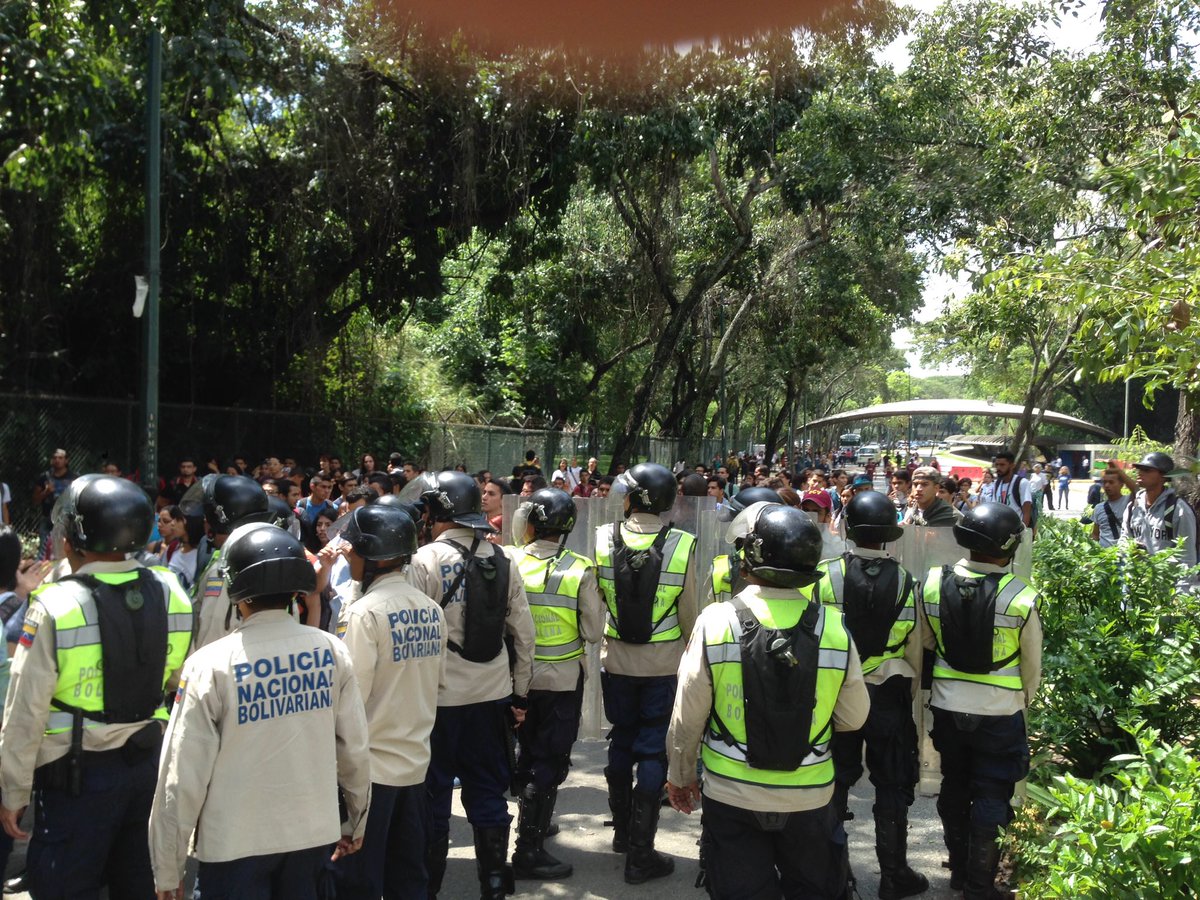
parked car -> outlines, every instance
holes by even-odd
[[[859,447],[857,451],[857,458],[858,462],[863,463],[869,462],[876,459],[880,456],[880,447],[876,444],[864,444]]]

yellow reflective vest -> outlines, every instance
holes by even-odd
[[[959,576],[981,581],[987,578],[997,578],[992,649],[993,668],[990,672],[981,674],[964,672],[954,668],[947,660],[940,611],[940,603],[943,577],[950,577],[949,571],[940,567],[931,569],[923,589],[923,606],[935,643],[935,660],[932,674],[934,679],[969,682],[1015,691],[1023,691],[1020,660],[1020,633],[1036,606],[1037,592],[1014,574],[990,575],[973,571],[959,564],[951,570]]]
[[[689,563],[696,538],[688,532],[672,528],[668,532],[663,548],[663,562],[659,577],[651,615],[653,627],[649,643],[659,643],[679,640],[683,637],[678,618],[678,601],[684,586]],[[598,574],[598,585],[604,597],[608,612],[605,630],[606,637],[619,640],[620,636],[616,628],[617,618],[616,592],[613,569],[612,527],[604,527],[597,531],[596,559]],[[636,533],[621,525],[622,539],[631,550],[638,551],[648,550],[654,543],[658,533]]]
[[[775,788],[814,788],[832,784],[834,777],[831,743],[833,732],[832,715],[849,666],[850,639],[841,614],[834,607],[821,605],[815,627],[819,640],[816,698],[810,733],[812,751],[794,771],[782,771],[753,768],[746,761],[746,735],[741,648],[742,629],[736,610],[730,604],[722,604],[723,617],[718,628],[706,623],[704,631],[705,653],[713,684],[713,708],[701,749],[702,760],[707,770],[718,776],[735,781]],[[768,599],[743,593],[742,598],[764,628],[789,629],[797,624],[807,604],[793,600]],[[722,731],[735,742],[731,745],[722,736]]]
[[[104,710],[103,654],[99,620],[94,603],[82,603],[82,596],[88,589],[77,582],[51,583],[34,593],[55,624],[56,654],[58,677],[53,698],[66,705],[99,714]],[[166,596],[168,639],[167,654],[162,678],[164,691],[171,674],[182,666],[190,644],[192,629],[191,603],[173,573],[163,567],[151,567]],[[51,734],[71,731],[73,717],[71,712],[53,709],[49,716],[46,733]],[[94,574],[97,580],[112,585],[120,585],[137,580],[137,570],[127,572]],[[166,722],[170,716],[164,704],[155,712],[153,718]],[[84,727],[92,727],[102,724],[85,716]]]
[[[911,580],[902,569],[899,573],[896,604],[903,600],[903,605],[887,636],[885,649],[882,653],[863,659],[861,663],[864,676],[878,669],[886,660],[904,657],[906,644],[916,625],[916,594]],[[822,561],[818,567],[823,576],[819,583],[819,596],[822,603],[829,604],[844,612],[845,582],[845,556]],[[908,588],[907,598],[902,596]]]
[[[521,550],[518,566],[524,583],[536,632],[535,660],[542,662],[559,662],[577,659],[585,654],[579,627],[579,594],[584,575],[593,564],[585,557],[565,549],[561,554],[543,559]]]

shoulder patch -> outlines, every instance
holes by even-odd
[[[175,699],[175,703],[177,704],[181,703],[184,697],[187,683],[187,679],[182,677],[178,686]]]
[[[22,633],[18,642],[20,646],[27,647],[31,646],[37,633],[38,627],[37,623],[26,619],[23,624]]]

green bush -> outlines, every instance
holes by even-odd
[[[1043,688],[1029,713],[1031,746],[1037,766],[1033,778],[1064,771],[1081,778],[1094,778],[1114,755],[1135,752],[1138,746],[1119,722],[1136,719],[1157,730],[1168,744],[1200,734],[1200,705],[1195,702],[1200,686],[1200,600],[1175,587],[1185,572],[1169,552],[1151,556],[1142,552],[1100,547],[1077,522],[1048,520],[1035,544],[1033,580],[1042,597],[1040,612],[1044,629]]]
[[[1038,808],[1033,818],[1023,816],[1014,827],[1020,869],[1027,874],[1020,895],[1029,898],[1146,898],[1196,898],[1197,862],[1200,858],[1200,819],[1194,814],[1200,799],[1200,760],[1179,744],[1161,744],[1159,732],[1144,725],[1130,726],[1125,732],[1136,745],[1137,753],[1115,756],[1098,779],[1082,779],[1068,773],[1051,779],[1046,786],[1029,785],[1029,797]]]

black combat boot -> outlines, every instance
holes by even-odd
[[[876,850],[881,872],[880,886],[878,892],[880,900],[898,900],[923,893],[930,887],[927,878],[911,869],[907,863],[907,810],[897,812],[875,813]]]
[[[507,865],[509,830],[508,825],[488,828],[474,828],[474,839],[481,900],[503,900],[506,896],[515,892],[512,869]]]
[[[674,870],[674,860],[659,853],[653,848],[661,809],[658,795],[633,791],[628,838],[629,846],[625,864],[624,879],[628,884],[640,884],[652,879],[669,876]]]
[[[552,798],[549,805],[549,812],[548,817],[550,822],[547,826],[544,832],[544,837],[552,837],[558,835],[560,831],[560,827],[558,823],[553,821],[553,817],[557,794],[557,788],[555,788],[552,794]]]
[[[631,813],[632,779],[632,772],[615,773],[609,768],[605,768],[604,772],[609,791],[608,803],[612,814],[612,820],[604,824],[614,827],[612,850],[617,853],[626,853],[629,848],[629,825]]]
[[[438,837],[429,837],[426,849],[425,859],[428,876],[428,896],[431,900],[435,900],[441,888],[446,869],[449,843],[449,834]]]
[[[558,880],[569,877],[573,871],[573,867],[556,859],[544,849],[545,829],[553,809],[554,789],[548,792],[537,792],[533,785],[527,785],[519,798],[517,839],[512,859],[514,877],[520,879]]]
[[[976,826],[970,830],[969,845],[965,875],[964,900],[1011,900],[1012,892],[996,889],[995,879],[999,865],[1001,851],[995,828],[981,827]]]
[[[833,798],[832,802],[838,814],[838,821],[848,821],[853,820],[854,814],[849,811],[848,804],[849,785],[844,784],[840,782],[835,782]]]
[[[969,826],[969,815],[966,811],[960,812],[943,803],[939,795],[937,810],[942,823],[944,841],[948,851],[948,867],[950,871],[950,888],[957,891],[963,889],[966,882]]]

